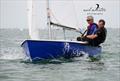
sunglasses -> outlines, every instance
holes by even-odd
[[[87,19],[87,21],[92,21],[89,19]]]

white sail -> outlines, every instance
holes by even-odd
[[[38,39],[39,39],[39,31],[37,27],[36,28],[35,17],[34,9],[35,11],[34,5],[34,1],[33,0],[29,0],[27,1],[28,7],[27,11],[28,9],[28,20],[29,34],[30,38],[35,40]]]
[[[50,2],[49,1],[50,11],[50,20],[53,22],[55,26],[51,26],[52,36],[53,39],[57,34],[54,30],[54,28],[58,26],[59,25],[65,25],[61,27],[64,27],[65,30],[66,28],[64,26],[71,27],[73,29],[78,29],[80,31],[85,30],[88,24],[86,21],[86,17],[89,15],[95,16],[94,17],[94,19],[96,23],[97,23],[100,18],[107,20],[109,20],[107,16],[105,15],[108,14],[108,15],[113,13],[110,13],[110,10],[107,9],[109,7],[106,6],[108,2],[103,3],[98,1],[83,1],[77,0],[79,1],[73,0],[68,1],[66,0],[49,0]],[[49,29],[49,27],[47,25],[47,16],[46,11],[47,13],[46,8],[47,6],[46,1],[48,0],[28,0],[28,17],[29,33],[31,38],[34,39],[39,39],[39,29]],[[100,7],[98,8],[102,9],[106,9],[106,10],[107,11],[94,11],[90,10],[90,12],[89,9],[91,9],[91,7],[94,9],[96,9],[96,3],[99,3]],[[47,37],[46,35],[51,35],[50,34],[50,31],[46,32],[48,33],[44,33],[44,31],[43,30],[41,35],[40,33],[40,36],[41,40],[43,36],[43,38]],[[96,13],[101,13],[101,15],[96,15]],[[48,36],[49,38],[51,37],[49,36]],[[43,34],[47,34],[45,35]],[[92,4],[89,4],[90,3]],[[107,27],[107,24],[106,25]],[[63,35],[63,32],[62,33]]]

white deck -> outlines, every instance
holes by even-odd
[[[84,41],[78,41],[66,40],[47,40],[43,39],[45,40],[41,39],[39,40],[32,40],[35,41],[49,41],[62,42],[66,42],[77,43],[84,44],[88,44],[88,42],[86,41],[82,42]]]

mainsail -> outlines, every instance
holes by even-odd
[[[65,30],[68,29],[76,30],[75,25],[73,26],[75,27],[72,27],[68,25],[68,26],[66,25],[58,24],[58,22],[55,22],[53,16],[54,15],[50,12],[53,11],[56,18],[57,18],[58,20],[60,15],[55,14],[54,10],[57,9],[51,8],[52,7],[53,7],[53,5],[49,5],[51,3],[49,3],[50,1],[49,0],[41,1],[32,0],[28,0],[28,10],[27,8],[28,12],[28,20],[29,34],[30,38],[34,40],[42,38],[39,36],[43,36],[39,34],[39,30],[43,28],[44,30],[47,26],[49,30],[48,31],[48,35],[49,39],[53,39],[52,33],[53,34],[51,30],[54,29],[54,28],[50,26],[53,25],[55,26],[53,27],[57,26],[55,27],[62,27],[64,32],[63,33],[65,36]],[[72,20],[74,19],[72,18],[73,16],[70,18],[69,16],[69,19],[67,19],[65,15],[63,15],[65,13],[60,10],[62,8],[61,6],[60,9],[58,7],[57,10],[62,12],[63,13],[62,15],[64,16],[61,18],[66,18],[64,19],[66,23],[67,20]],[[47,16],[46,13],[46,9],[45,9],[47,6]],[[52,2],[51,2],[52,4],[54,3]],[[49,9],[49,6],[51,7]],[[67,12],[70,13],[72,12]],[[67,23],[69,23],[68,21]]]

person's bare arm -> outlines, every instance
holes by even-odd
[[[90,39],[93,39],[97,37],[96,33],[95,35],[87,35],[86,37]]]

